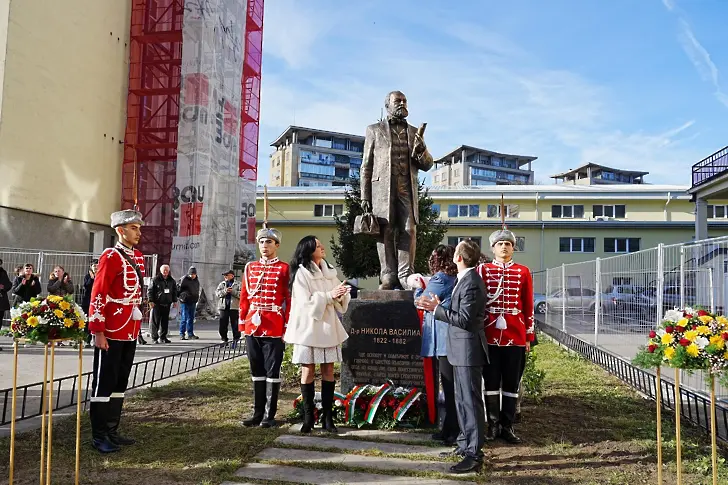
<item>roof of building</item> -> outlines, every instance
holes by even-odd
[[[595,163],[589,162],[578,167],[574,169],[569,169],[568,171],[550,176],[550,178],[560,178],[579,172],[588,168],[589,167],[601,169],[611,171],[617,173],[627,174],[631,175],[642,176],[649,174],[649,172],[627,170],[609,167]]]
[[[547,198],[551,199],[578,198],[608,199],[627,198],[643,199],[690,198],[687,192],[688,186],[676,185],[656,185],[634,184],[602,185],[572,185],[550,184],[548,185],[508,185],[486,186],[470,186],[454,188],[428,187],[429,194],[434,197],[441,198],[470,200],[477,199],[499,199],[502,193],[506,198],[510,196]],[[343,199],[346,187],[268,187],[268,194],[270,198],[289,199],[307,197],[314,197],[318,199]],[[257,190],[259,198],[263,196],[263,187],[258,186]]]
[[[497,156],[507,158],[516,158],[521,163],[531,162],[537,159],[539,157],[523,155],[506,154],[467,145],[461,145],[450,152],[435,160],[435,163],[449,164],[452,157],[458,155],[462,150],[466,150],[474,152],[482,153],[493,156]]]
[[[307,132],[311,134],[320,134],[353,139],[364,142],[365,136],[352,134],[330,131],[320,129],[290,125],[284,131],[277,139],[269,145],[277,147],[284,143],[284,140],[295,131],[303,132]]]

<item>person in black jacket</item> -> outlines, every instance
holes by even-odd
[[[5,318],[5,314],[10,308],[10,301],[8,295],[12,287],[12,283],[6,271],[2,266],[3,262],[0,258],[0,326],[2,326],[1,320],[3,322]]]
[[[84,277],[81,307],[84,313],[88,318],[92,290],[96,275],[96,272],[98,264],[98,260],[93,259],[90,265],[88,273]],[[87,325],[84,329],[86,333],[86,344],[89,345],[91,341],[91,335]]]
[[[180,328],[180,336],[181,340],[192,339],[199,339],[194,333],[194,323],[196,307],[200,294],[200,284],[197,275],[196,267],[192,266],[188,269],[188,274],[183,277],[180,281],[178,289],[178,298],[181,303]]]
[[[457,282],[453,290],[449,307],[441,305],[437,294],[432,297],[422,296],[417,301],[418,307],[433,313],[436,319],[448,323],[447,358],[453,368],[456,408],[460,432],[454,454],[463,457],[462,461],[449,469],[454,473],[465,473],[480,470],[483,460],[483,453],[485,418],[482,386],[483,366],[488,363],[488,350],[483,323],[485,319],[486,297],[485,286],[482,279],[474,269],[480,255],[480,247],[470,239],[459,243],[455,250],[453,261],[458,267]]]
[[[47,287],[48,294],[63,297],[74,294],[74,286],[69,274],[65,272],[65,269],[59,265],[54,267],[53,273],[51,275]]]
[[[23,266],[23,272],[20,276],[16,277],[13,283],[11,292],[18,297],[18,302],[21,303],[30,301],[32,297],[36,297],[41,293],[42,289],[41,284],[37,276],[33,274],[34,268],[32,264],[28,263]]]
[[[150,327],[151,337],[154,344],[167,343],[172,343],[167,339],[169,319],[171,306],[177,302],[177,285],[174,279],[170,275],[170,269],[169,265],[161,265],[160,272],[153,280],[152,284],[148,289],[148,299],[152,312],[152,319]]]

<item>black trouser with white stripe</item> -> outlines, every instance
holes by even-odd
[[[108,350],[94,349],[92,392],[89,411],[92,428],[93,439],[103,439],[110,435],[115,437],[119,425],[124,398],[124,394],[127,388],[128,380],[133,363],[137,344],[136,340],[129,341],[107,340],[109,346]]]
[[[254,384],[255,400],[255,407],[254,416],[264,416],[265,420],[273,420],[277,411],[277,403],[281,380],[280,372],[285,346],[282,338],[246,336],[246,347],[249,360],[252,379]]]
[[[485,366],[484,373],[487,417],[489,425],[498,424],[507,428],[512,426],[515,416],[521,377],[523,372],[523,362],[525,358],[525,347],[515,346],[506,346],[488,345],[489,364]]]

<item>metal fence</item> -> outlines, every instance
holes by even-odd
[[[199,370],[206,367],[246,355],[245,345],[241,342],[233,348],[232,344],[217,344],[169,355],[162,356],[134,363],[130,375],[128,389],[151,387],[156,383],[176,376]],[[40,416],[42,409],[43,381],[17,387],[16,421],[20,421]],[[77,402],[78,376],[74,375],[53,379],[53,410],[56,411],[75,406]],[[0,417],[0,427],[11,422],[12,387],[0,390],[0,402],[2,406],[2,413]],[[87,372],[82,375],[81,382],[84,410],[90,396],[92,372]]]
[[[633,366],[628,360],[609,351],[597,347],[593,344],[553,326],[546,325],[540,328],[558,342],[608,371],[644,395],[656,400],[656,390],[657,382],[656,375],[650,371]],[[710,399],[704,394],[684,387],[681,382],[679,397],[681,401],[681,415],[707,433],[710,433]],[[663,407],[674,411],[677,398],[674,383],[663,375],[660,381],[661,389],[661,401]],[[719,403],[716,407],[717,438],[724,443],[728,443],[728,408]]]
[[[3,268],[7,271],[11,281],[15,278],[15,268],[29,263],[33,265],[42,287],[41,295],[47,295],[47,286],[53,269],[58,265],[62,266],[71,279],[74,285],[74,300],[80,303],[84,292],[83,283],[92,261],[99,258],[100,254],[89,253],[63,252],[47,250],[33,250],[13,248],[0,248],[0,258],[3,262]],[[156,276],[157,264],[157,254],[144,256],[147,281]],[[145,322],[148,318],[148,311],[145,311]]]
[[[728,301],[728,236],[700,241],[670,245],[661,244],[655,248],[547,269],[545,296],[541,302],[546,324],[629,360],[635,356],[640,345],[644,344],[648,332],[659,324],[665,310],[684,306],[701,307],[720,314],[725,312]],[[700,392],[709,392],[709,385],[700,374],[684,374],[681,378],[683,384]],[[728,389],[718,386],[716,390],[720,399],[728,399]]]

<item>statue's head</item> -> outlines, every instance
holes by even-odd
[[[391,91],[385,99],[385,107],[389,116],[396,118],[404,119],[408,116],[407,99],[403,93],[399,91]]]

